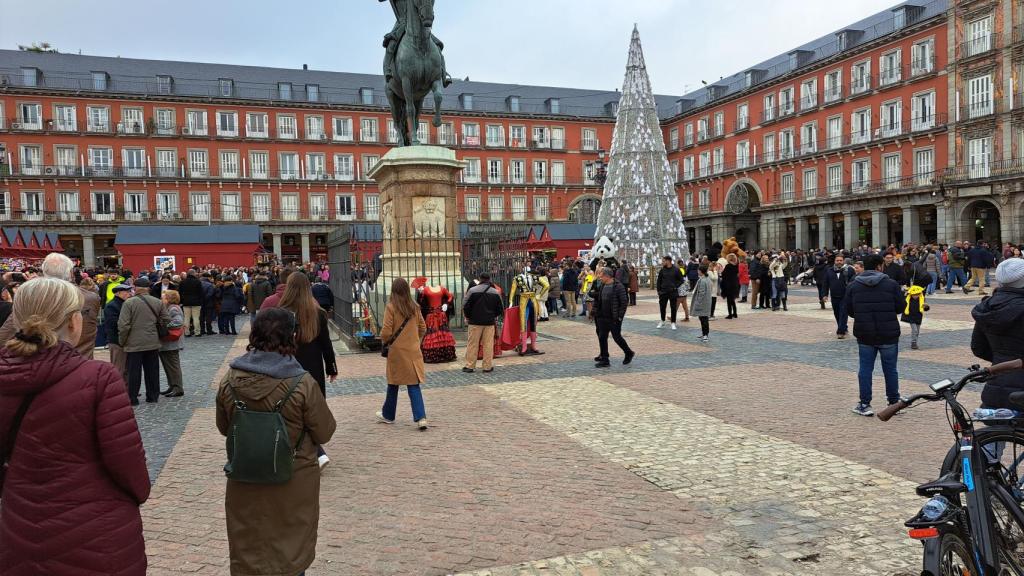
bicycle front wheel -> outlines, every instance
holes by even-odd
[[[992,513],[993,524],[998,542],[999,552],[1002,563],[1017,576],[1024,576],[1024,513],[1021,509],[1020,504],[1000,481],[989,480],[988,485],[989,502]]]

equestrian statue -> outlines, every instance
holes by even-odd
[[[432,123],[436,127],[441,126],[442,88],[451,84],[451,79],[446,72],[442,42],[433,36],[434,0],[389,0],[396,17],[396,25],[384,38],[385,55],[384,68],[386,91],[392,113],[399,146],[420,145],[417,128],[424,98],[433,91],[435,113]]]

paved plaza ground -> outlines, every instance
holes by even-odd
[[[752,311],[742,304],[740,319],[712,321],[711,344],[699,344],[696,318],[675,331],[656,329],[656,297],[648,291],[626,317],[625,335],[639,355],[632,365],[595,370],[596,343],[590,323],[558,319],[541,325],[543,357],[501,357],[493,374],[463,374],[459,363],[430,367],[424,393],[431,429],[420,433],[413,424],[404,392],[395,427],[375,423],[374,413],[382,403],[384,360],[373,353],[339,357],[340,378],[327,392],[339,429],[327,449],[333,461],[323,474],[318,554],[309,574],[648,575],[911,575],[919,565],[919,545],[907,539],[902,525],[923,503],[914,493],[916,483],[933,479],[951,439],[941,405],[924,405],[885,424],[850,413],[857,400],[855,340],[836,341],[832,312],[819,310],[814,289],[793,289],[789,312]],[[152,497],[142,508],[151,574],[228,574],[228,554],[224,516],[224,443],[214,424],[213,395],[229,360],[243,352],[247,327],[237,339],[219,336],[187,340],[183,358],[188,395],[137,409],[154,485]],[[910,351],[907,337],[901,344],[900,371],[903,393],[923,390],[926,383],[961,374],[975,359],[969,354],[970,310],[977,297],[943,295],[931,299],[919,351]],[[885,405],[878,369],[874,407]],[[968,405],[977,405],[977,389],[964,392]]]

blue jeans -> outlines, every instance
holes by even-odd
[[[926,295],[933,295],[937,286],[938,278],[938,272],[928,272],[932,279],[932,281],[927,288]]]
[[[952,288],[954,284],[954,280],[958,280],[961,287],[965,286],[967,282],[966,274],[963,268],[954,268],[950,267],[947,274],[946,293],[952,293]]]
[[[413,414],[413,420],[418,421],[426,417],[424,405],[421,390],[419,385],[409,385],[407,388]],[[384,418],[391,421],[395,420],[398,397],[400,386],[388,384],[385,401],[382,410],[382,414]]]
[[[845,335],[848,331],[848,322],[849,318],[847,312],[847,307],[845,301],[845,298],[840,299],[832,299],[832,308],[837,324],[837,335]]]
[[[860,392],[860,400],[862,404],[870,405],[872,398],[872,378],[877,356],[881,356],[882,369],[884,376],[887,402],[891,403],[900,400],[897,368],[898,354],[898,344],[880,345],[873,345],[859,344],[859,368],[858,377]]]

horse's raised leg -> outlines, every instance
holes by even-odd
[[[441,108],[443,96],[442,92],[443,86],[442,80],[441,79],[434,81],[432,89],[434,100],[434,106],[435,112],[433,122],[434,127],[440,127],[442,123],[441,114]]]
[[[418,122],[419,104],[414,101],[411,102],[407,100],[405,111],[407,118],[404,124],[407,136],[411,145],[419,145],[418,132]],[[415,100],[411,78],[406,77],[402,79],[403,91],[407,98],[411,98]]]
[[[405,146],[409,145],[408,139],[405,131],[401,129],[405,122],[405,104],[403,100],[390,89],[388,89],[387,94],[390,106],[392,112],[393,120],[398,137],[398,146]]]

